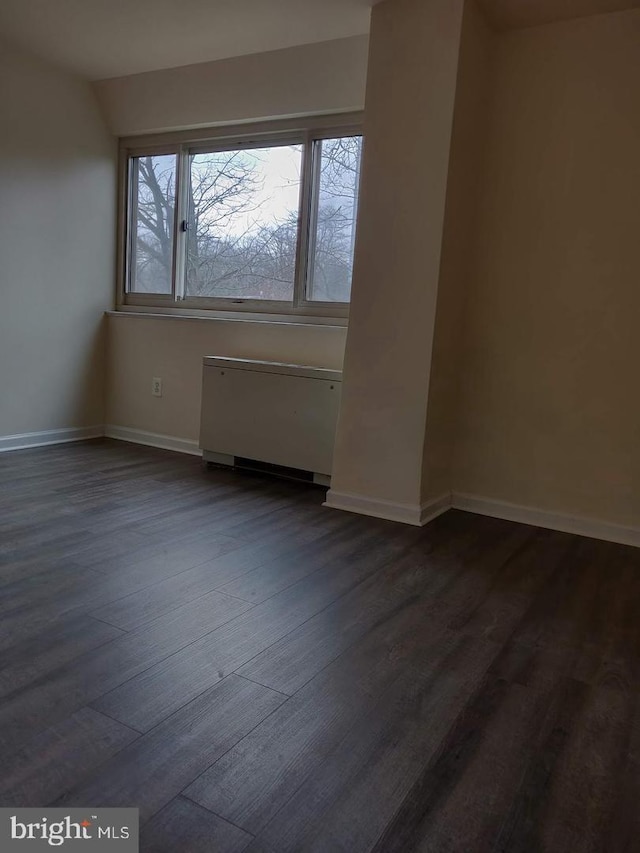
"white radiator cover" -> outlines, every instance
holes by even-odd
[[[335,434],[340,403],[342,371],[271,362],[208,356],[203,359],[203,374],[200,443],[205,459],[232,463],[235,456],[312,472],[322,479],[331,476]]]

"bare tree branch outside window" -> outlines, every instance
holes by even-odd
[[[299,225],[299,212],[302,145],[284,145],[193,154],[189,158],[188,211],[185,281],[185,296],[291,301],[293,297]],[[315,214],[310,242],[313,251],[309,261],[307,299],[339,303],[349,301],[362,138],[357,136],[323,140],[315,144],[314,156],[319,158],[319,179],[314,198]],[[176,175],[176,156],[172,154],[133,158],[135,179],[133,205],[135,262],[132,266],[131,290],[140,293],[171,293]]]

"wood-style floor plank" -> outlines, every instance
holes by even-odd
[[[141,849],[153,853],[174,853],[178,851],[188,851],[188,853],[242,853],[253,840],[252,836],[207,810],[182,797],[178,797],[161,810],[141,829]]]
[[[9,694],[0,705],[0,748],[8,752],[22,744],[46,725],[59,720],[105,693],[148,669],[177,650],[187,647],[199,637],[206,634],[250,608],[248,603],[215,593],[211,593],[197,600],[178,607],[169,613],[143,626],[139,630],[127,633],[66,665],[50,672],[24,687]]]
[[[11,755],[3,755],[0,788],[0,807],[25,807],[48,804],[55,800],[92,770],[138,738],[139,734],[121,724],[87,708],[83,708],[71,716],[41,732],[25,748]]]
[[[316,774],[328,756],[367,713],[373,703],[389,689],[401,674],[419,669],[424,661],[431,661],[446,652],[455,637],[440,620],[424,623],[419,602],[413,601],[374,628],[329,666],[320,672],[280,708],[196,780],[185,792],[188,797],[257,835],[308,778]]]
[[[238,617],[146,670],[94,703],[94,707],[140,731],[147,731],[201,692],[240,667],[253,657],[310,618],[364,580],[403,546],[393,538],[371,536],[365,548],[357,537],[350,548],[345,548],[345,562],[325,561],[317,571]]]
[[[238,673],[282,692],[293,694],[359,638],[419,598],[422,623],[435,619],[442,623],[451,617],[453,603],[459,601],[459,606],[473,607],[473,599],[469,599],[467,583],[461,584],[459,577],[449,590],[446,604],[434,596],[430,602],[426,596],[434,580],[433,574],[425,569],[425,549],[422,540],[418,547],[411,547],[400,557],[392,558],[377,572],[336,602],[265,650],[239,669]],[[481,565],[487,558],[488,549],[477,548],[481,541],[472,534],[451,540],[451,524],[436,522],[429,538],[429,566],[438,565],[441,559],[453,560],[454,554],[473,574],[482,576]],[[492,560],[497,567],[508,561],[529,534],[525,529],[512,530],[490,551]],[[406,575],[412,574],[412,583],[394,584],[400,566]],[[463,590],[457,599],[453,590]],[[444,573],[438,573],[440,582]]]
[[[199,458],[108,440],[96,441],[0,454],[0,806],[138,806],[141,810],[141,851],[273,853],[567,853],[636,853],[640,828],[640,550],[451,510],[423,529],[327,510],[319,487],[204,466]]]
[[[75,614],[48,624],[38,633],[21,642],[13,642],[9,650],[0,650],[0,696],[13,692],[59,668],[69,662],[119,637],[123,633],[120,629],[81,614]]]
[[[334,533],[315,529],[315,536],[297,536],[298,543],[302,543],[308,538],[311,544],[292,544],[291,540],[283,541],[284,533],[281,529],[277,536],[277,546],[269,548],[266,542],[257,547],[252,542],[245,545],[241,543],[219,558],[214,558],[165,579],[161,579],[137,592],[114,601],[92,612],[93,616],[125,630],[136,628],[148,621],[174,609],[177,601],[184,603],[214,590],[257,604],[255,597],[240,594],[242,587],[236,592],[232,584],[238,583],[248,574],[268,578],[279,577],[278,568],[285,565],[305,566],[311,563],[308,573],[313,571],[313,558],[324,552],[324,546],[331,543]],[[336,534],[340,542],[351,533]],[[257,569],[251,568],[256,563]],[[283,587],[290,585],[284,582]],[[274,550],[278,556],[273,556]]]
[[[533,756],[514,798],[495,846],[496,850],[515,852],[540,849],[556,852],[578,849],[593,853],[602,849],[603,839],[612,822],[618,797],[618,778],[625,767],[636,698],[630,694],[629,686],[614,677],[594,686],[566,678],[564,682],[563,701],[550,707]]]
[[[465,706],[469,692],[474,693],[496,652],[496,646],[491,642],[447,634],[430,655],[429,663],[421,669],[413,668],[402,673],[377,701],[372,702],[365,714],[355,720],[350,729],[331,751],[313,776],[309,777],[262,831],[261,835],[274,849],[286,853],[290,851],[331,849],[353,853],[371,849],[411,788],[424,763],[435,751],[451,726],[451,714],[457,716]]]
[[[95,806],[124,806],[134,803],[139,810],[142,824],[176,797],[183,788],[281,704],[286,699],[282,695],[233,674],[198,697],[102,766],[96,775],[68,791],[56,804],[67,807],[80,806],[90,803]]]

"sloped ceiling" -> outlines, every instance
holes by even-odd
[[[0,36],[17,43],[31,52],[92,80],[121,76],[363,34],[368,32],[371,7],[378,0],[0,0]],[[563,19],[640,7],[640,0],[476,0],[497,29],[528,27]]]
[[[368,33],[372,0],[0,0],[0,35],[34,53],[91,80],[180,66]]]

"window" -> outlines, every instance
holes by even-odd
[[[251,136],[202,140],[180,138],[174,143],[154,140],[146,146],[135,139],[135,148],[124,145],[126,166],[124,304],[311,314],[345,314],[350,297],[363,136],[351,125],[292,131],[259,132]]]
[[[361,137],[351,136],[317,141],[314,146],[314,160],[318,169],[314,186],[307,291],[307,299],[330,302],[348,302],[350,297],[361,155]]]
[[[190,155],[186,278],[185,296],[292,301],[294,290],[302,150],[298,144]]]
[[[175,211],[176,155],[170,155],[137,157],[132,159],[130,173],[132,192],[131,242],[133,247],[130,275],[130,288],[132,292],[172,294],[173,242]]]

